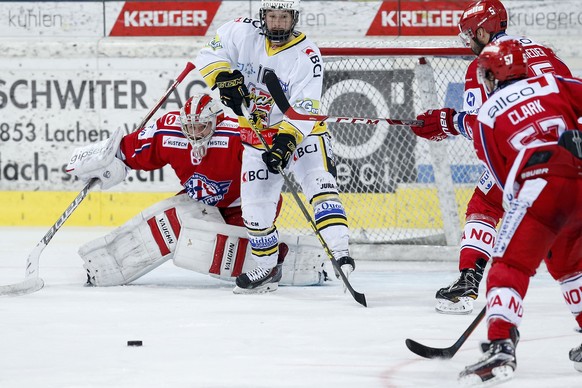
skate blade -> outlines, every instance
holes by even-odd
[[[458,302],[454,302],[444,299],[437,299],[437,302],[435,306],[435,309],[438,313],[456,315],[463,315],[470,314],[473,310],[473,299],[469,297],[461,297]]]
[[[278,283],[269,283],[262,286],[256,287],[257,288],[247,289],[241,288],[237,286],[233,289],[233,293],[236,294],[262,294],[276,291],[278,288]]]
[[[500,366],[492,369],[491,373],[493,376],[485,381],[481,381],[481,377],[475,374],[472,374],[460,377],[458,380],[461,386],[472,386],[487,387],[496,385],[504,382],[511,379],[513,377],[514,371],[512,367],[508,365]]]

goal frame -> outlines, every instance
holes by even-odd
[[[433,245],[431,241],[420,244],[414,243],[409,245],[405,242],[359,242],[351,244],[351,249],[355,258],[386,260],[420,260],[428,258],[432,260],[443,261],[457,260],[462,227],[454,191],[450,166],[447,160],[447,151],[444,142],[429,142],[428,147],[430,156],[433,161],[434,178],[442,216],[445,244]],[[421,108],[416,114],[432,108],[438,108],[442,107],[437,98],[435,88],[434,71],[430,66],[431,58],[445,57],[462,59],[466,62],[465,71],[474,55],[470,49],[465,47],[416,47],[409,46],[397,47],[375,46],[368,43],[360,45],[355,42],[343,42],[338,46],[320,44],[320,51],[324,60],[325,67],[326,58],[333,57],[368,57],[372,58],[385,57],[407,57],[411,61],[423,62],[420,58],[428,58],[429,66],[422,67],[419,73],[415,70],[415,77],[420,77],[425,79],[422,96],[420,104]],[[415,117],[398,117],[398,119],[415,119]],[[412,248],[403,250],[403,246]]]

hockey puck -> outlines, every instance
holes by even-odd
[[[143,342],[140,340],[129,340],[131,341],[127,341],[127,346],[135,347],[139,347],[143,345]]]

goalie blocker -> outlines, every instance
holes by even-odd
[[[248,260],[250,251],[245,228],[226,224],[217,208],[194,201],[184,194],[162,201],[145,210],[125,224],[105,236],[89,242],[79,248],[79,254],[83,259],[89,283],[96,286],[115,286],[129,284],[172,258],[176,266],[232,282],[237,276],[254,268],[255,264],[253,260]],[[313,236],[293,236],[282,234],[279,241],[288,244],[289,251],[283,264],[283,275],[279,284],[301,286],[321,284],[325,278],[323,268],[326,257],[318,241]]]

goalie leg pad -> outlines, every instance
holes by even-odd
[[[84,266],[87,271],[89,283],[98,286],[112,286],[128,284],[154,269],[172,257],[181,231],[181,226],[184,220],[193,218],[213,220],[215,222],[223,222],[222,217],[217,209],[192,200],[186,195],[179,195],[160,202],[147,209],[107,235],[87,243],[81,246],[78,253],[84,261]]]
[[[246,229],[242,227],[195,220],[183,224],[181,233],[174,256],[174,264],[179,267],[210,275],[219,279],[233,282],[237,276],[256,268],[256,263],[252,258],[250,245],[247,238]],[[323,267],[326,257],[321,246],[315,237],[309,236],[280,235],[280,242],[284,242],[290,247],[283,263],[283,274],[279,285],[287,285],[304,286],[321,284],[324,280]]]

